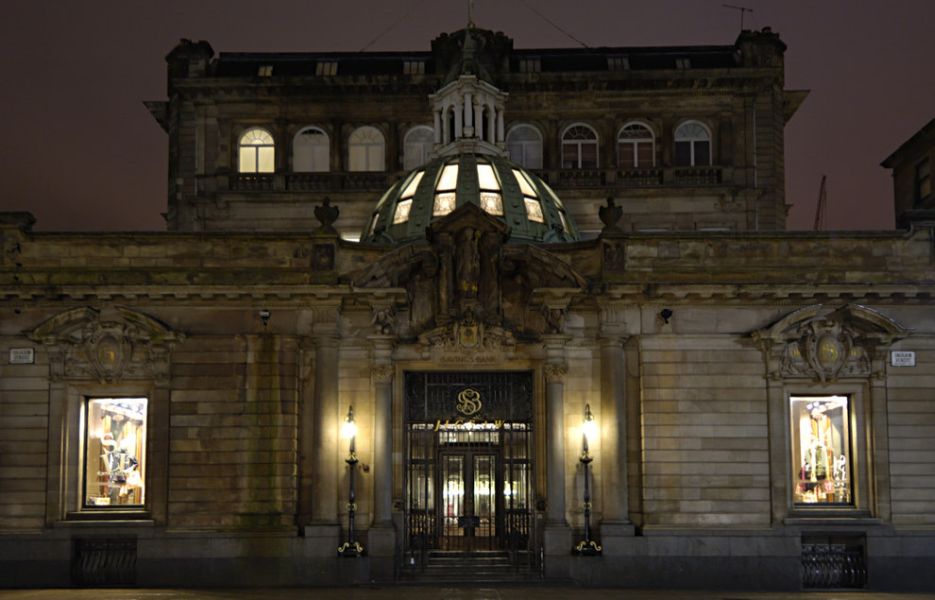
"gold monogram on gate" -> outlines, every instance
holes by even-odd
[[[482,405],[480,392],[472,388],[466,388],[459,393],[456,408],[460,413],[466,416],[471,416],[477,413],[482,409]]]

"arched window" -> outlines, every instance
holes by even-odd
[[[321,129],[317,127],[305,127],[296,134],[293,143],[293,171],[298,172],[329,172],[330,158],[330,144],[328,135]]]
[[[351,133],[349,140],[349,171],[385,171],[385,142],[383,134],[376,128],[371,126],[364,126],[358,128]]]
[[[654,136],[652,130],[643,123],[632,122],[624,125],[618,135],[618,166],[622,168],[649,168],[655,166]]]
[[[417,126],[410,129],[406,134],[404,138],[404,169],[408,171],[416,168],[428,161],[431,152],[434,144],[434,131],[431,127],[425,126]]]
[[[273,173],[275,169],[275,149],[273,137],[268,131],[260,128],[250,128],[242,134],[239,141],[239,173]]]
[[[711,165],[711,135],[707,127],[698,121],[687,121],[678,126],[675,132],[675,165],[680,166],[704,166]]]
[[[512,126],[506,137],[506,142],[509,158],[512,162],[516,163],[528,169],[542,169],[542,137],[537,128],[526,124]]]
[[[598,137],[596,132],[589,126],[582,124],[575,124],[568,127],[562,135],[562,169],[593,169],[598,167]]]

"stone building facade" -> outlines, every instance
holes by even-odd
[[[913,221],[924,219],[932,220],[935,216],[935,195],[932,190],[931,166],[935,161],[935,119],[923,127],[882,162],[882,166],[892,170],[897,225],[906,226]]]
[[[935,543],[935,405],[932,223],[887,232],[785,233],[781,127],[804,95],[782,89],[782,44],[772,32],[746,32],[729,48],[515,50],[503,35],[470,28],[434,40],[432,53],[341,55],[219,55],[204,43],[183,43],[169,54],[169,101],[149,104],[170,138],[169,231],[146,233],[41,233],[26,212],[0,216],[2,315],[0,322],[0,578],[6,585],[333,585],[446,577],[454,555],[460,576],[560,580],[592,585],[671,586],[931,588]],[[538,128],[542,161],[537,168],[535,138],[510,137],[516,124]],[[414,125],[432,129],[429,143],[404,143]],[[479,558],[504,564],[504,571],[484,571]]]

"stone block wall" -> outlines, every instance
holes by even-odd
[[[32,344],[17,343],[9,338],[0,344],[0,530],[39,530],[45,524],[48,441],[48,422],[49,402],[47,353],[36,352],[34,365],[9,364],[10,347],[32,347]]]
[[[935,504],[935,392],[935,340],[931,337],[905,339],[898,347],[916,351],[916,367],[888,367],[887,388],[890,460],[892,517],[894,524],[900,526],[935,526],[935,515],[931,509]]]
[[[654,336],[642,338],[641,354],[644,521],[646,525],[707,527],[766,526],[770,523],[770,473],[768,453],[767,408],[761,354],[755,349],[743,346],[737,338],[726,336]]]
[[[170,433],[169,523],[171,527],[203,529],[291,527],[295,521],[298,388],[296,343],[294,339],[267,334],[224,338],[208,336],[187,340],[173,355]]]

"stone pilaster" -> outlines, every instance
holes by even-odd
[[[373,422],[374,438],[373,464],[374,476],[374,521],[368,532],[368,551],[371,557],[371,578],[384,579],[392,577],[396,543],[395,530],[392,519],[392,499],[393,495],[392,466],[393,449],[392,444],[392,412],[393,382],[395,370],[392,360],[393,345],[395,337],[391,335],[375,335],[368,338],[372,344],[372,356],[371,375],[374,392],[374,418]]]
[[[629,515],[628,455],[628,421],[625,340],[620,327],[605,327],[602,332],[605,336],[600,339],[601,355],[601,367],[600,430],[601,434],[599,475],[601,480],[603,518],[600,527],[601,535],[605,538],[604,545],[607,549],[607,537],[632,536],[634,531]]]
[[[544,534],[544,546],[546,557],[546,577],[567,577],[570,568],[569,557],[572,544],[572,533],[566,517],[566,506],[565,445],[566,431],[564,419],[564,379],[568,370],[565,354],[565,346],[570,336],[556,334],[543,336],[546,357],[543,368],[546,384],[546,402],[548,438],[546,523]]]
[[[621,302],[601,302],[601,321],[599,342],[600,352],[600,417],[599,426],[601,443],[599,450],[599,468],[595,469],[595,476],[600,478],[602,518],[600,525],[600,533],[605,552],[613,554],[618,545],[616,538],[633,536],[634,530],[630,517],[629,463],[628,459],[629,435],[628,375],[625,345],[628,335],[624,313],[625,307]]]

